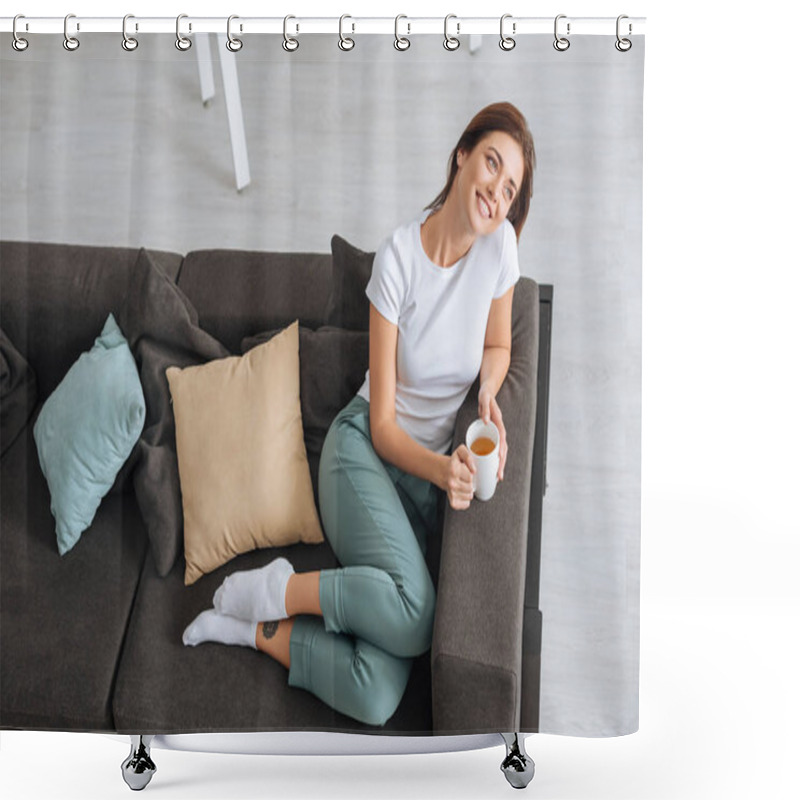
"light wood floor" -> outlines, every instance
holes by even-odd
[[[523,273],[555,287],[547,490],[544,515],[541,605],[544,617],[541,729],[562,734],[612,735],[630,732],[638,726],[641,331],[642,46],[622,56],[613,47],[613,37],[586,37],[564,54],[553,51],[551,37],[528,37],[508,54],[487,36],[478,52],[445,53],[438,38],[417,39],[408,53],[396,53],[390,39],[362,37],[352,53],[340,53],[333,38],[306,36],[298,52],[288,57],[275,37],[249,38],[237,58],[252,182],[241,194],[235,190],[224,99],[216,63],[217,97],[203,108],[195,52],[177,53],[171,36],[147,37],[133,54],[123,52],[117,35],[86,35],[76,53],[66,54],[58,37],[33,37],[25,55],[0,47],[0,237],[11,239],[152,247],[184,252],[207,247],[325,252],[335,232],[364,249],[373,249],[396,225],[418,213],[442,188],[447,156],[471,115],[488,102],[507,98],[524,110],[534,134],[538,159],[532,213],[519,245]]]

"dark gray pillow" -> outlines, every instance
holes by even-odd
[[[0,328],[0,455],[6,451],[24,428],[36,404],[37,398],[36,377],[34,371]]]
[[[371,274],[375,253],[362,251],[351,245],[338,235],[334,235],[331,240],[332,260],[332,289],[325,316],[326,325],[350,330],[369,331],[369,301],[365,293]]]
[[[119,321],[138,366],[147,409],[144,427],[138,446],[138,455],[133,474],[134,489],[150,540],[157,572],[162,577],[169,573],[182,549],[183,517],[175,439],[175,423],[165,371],[168,366],[187,367],[230,355],[225,347],[199,326],[197,313],[188,299],[143,248],[139,252]]]
[[[336,415],[354,396],[363,382],[369,364],[369,336],[367,332],[348,331],[328,326],[312,330],[300,326],[300,395],[302,420],[307,454],[319,456],[328,429]],[[243,339],[241,347],[243,353],[269,340],[280,331],[274,330]]]

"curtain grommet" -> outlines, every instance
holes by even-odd
[[[628,15],[621,15],[617,18],[616,25],[616,37],[615,48],[620,52],[628,52],[632,47],[632,43],[630,39],[621,37],[620,32],[620,24],[623,19],[629,19]],[[628,34],[632,34],[632,26],[629,22],[628,27]]]
[[[127,21],[135,16],[131,14],[126,14],[123,19],[122,26],[122,36],[123,36],[121,45],[124,50],[131,52],[137,49],[139,43],[137,39],[128,35],[127,30]]]
[[[401,37],[399,34],[399,21],[402,19],[407,19],[407,16],[400,14],[395,19],[395,37],[394,46],[396,50],[403,52],[409,49],[411,45],[410,39],[406,37]],[[407,23],[407,35],[410,35],[410,23]]]
[[[353,19],[349,14],[345,14],[340,17],[339,24],[339,37],[338,46],[342,51],[347,52],[351,51],[355,46],[355,40],[351,37],[345,37],[343,31],[343,24],[346,19]],[[355,24],[352,22],[352,34],[355,30]]]
[[[505,19],[512,19],[512,14],[505,14],[501,17],[500,24],[500,37],[499,46],[503,51],[508,52],[514,49],[516,45],[515,39],[511,36],[507,36],[504,31]],[[512,21],[512,34],[516,34],[516,23]]]
[[[66,14],[64,22],[64,40],[62,44],[65,49],[70,52],[77,50],[80,45],[80,41],[75,37],[69,35],[68,28],[68,23],[71,18],[76,18],[76,14]],[[76,29],[79,30],[79,24]]]
[[[292,15],[288,15],[284,18],[283,31],[283,38],[282,47],[287,52],[295,52],[299,47],[299,39],[289,36],[288,31],[288,24],[289,20],[294,20],[297,18]],[[299,32],[299,25],[296,25],[296,32]]]
[[[444,24],[444,38],[443,45],[446,50],[452,52],[458,49],[461,43],[458,37],[460,30],[460,22],[456,21],[456,35],[452,37],[449,33],[448,26],[451,19],[457,19],[456,14],[449,14],[445,17]]]
[[[20,36],[17,31],[17,21],[26,17],[20,14],[15,16],[13,20],[12,31],[13,36],[12,41],[12,46],[15,51],[19,52],[23,52],[28,48],[29,44],[28,40]]]
[[[175,46],[179,51],[184,52],[190,49],[192,45],[192,40],[182,35],[180,29],[180,25],[181,19],[188,18],[188,14],[179,14],[176,20],[176,39]]]
[[[233,36],[231,32],[231,24],[234,19],[239,19],[238,15],[232,15],[228,17],[227,26],[227,37],[226,48],[233,53],[239,52],[243,46],[242,40]]]
[[[554,26],[554,37],[555,37],[553,45],[556,50],[560,52],[563,52],[569,49],[571,43],[567,36],[569,36],[571,31],[571,24],[567,22],[567,31],[566,36],[559,35],[558,27],[559,25],[559,20],[568,18],[565,14],[560,14],[555,17]]]

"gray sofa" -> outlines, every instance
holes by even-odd
[[[221,250],[176,253],[75,245],[0,242],[0,325],[3,335],[0,573],[0,727],[131,733],[315,730],[385,733],[441,734],[537,730],[541,618],[538,609],[539,544],[544,463],[551,290],[523,277],[514,295],[512,363],[499,399],[511,444],[505,478],[491,504],[474,503],[467,512],[454,512],[441,502],[439,539],[429,543],[427,557],[438,595],[432,652],[417,659],[402,705],[383,727],[368,726],[335,712],[307,692],[288,687],[285,668],[253,650],[209,644],[189,649],[181,644],[182,630],[200,611],[211,606],[213,593],[227,574],[285,556],[301,571],[337,565],[327,543],[248,552],[186,587],[180,540],[167,546],[153,539],[151,519],[169,507],[169,497],[180,497],[176,478],[162,481],[151,503],[138,476],[156,435],[168,449],[170,428],[158,422],[148,396],[146,429],[89,527],[70,553],[58,556],[48,487],[40,467],[32,429],[43,404],[81,353],[90,347],[112,311],[127,338],[132,288],[144,256],[172,283],[196,327],[230,354],[240,354],[243,339],[299,321],[309,331],[330,327],[366,330],[367,300],[362,294],[372,259],[335,236],[332,254],[284,254]],[[366,367],[364,347],[342,347],[323,364],[304,364],[301,341],[301,395],[306,446],[315,494],[318,462],[326,421],[357,387]],[[478,408],[475,386],[459,412],[456,435],[460,440]],[[329,391],[320,419],[306,418],[305,400]],[[143,334],[131,346],[144,378]]]

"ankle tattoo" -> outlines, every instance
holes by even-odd
[[[276,633],[278,629],[279,623],[278,621],[267,621],[262,624],[262,633],[265,639],[269,639],[273,638]]]

